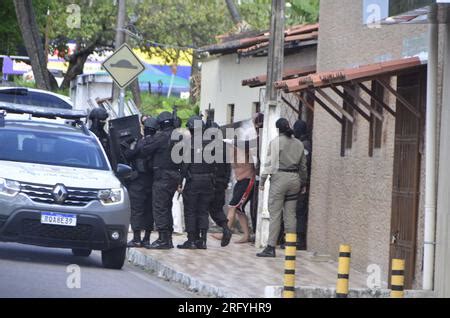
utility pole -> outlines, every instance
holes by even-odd
[[[272,0],[271,26],[268,53],[267,81],[264,108],[264,126],[262,134],[261,156],[261,169],[264,168],[270,141],[276,137],[277,133],[275,125],[276,121],[280,118],[280,93],[275,88],[275,82],[282,80],[284,65],[284,46],[285,38],[284,34],[285,24],[285,0]],[[267,245],[270,218],[268,210],[268,205],[269,187],[265,186],[265,191],[260,191],[258,203],[258,217],[256,239],[256,247],[262,247]]]
[[[118,6],[117,25],[115,43],[115,49],[117,50],[125,41],[125,34],[124,30],[126,21],[126,0],[118,0]],[[118,117],[124,117],[125,97],[125,89],[121,89],[113,83],[113,103],[118,99]]]

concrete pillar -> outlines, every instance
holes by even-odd
[[[266,160],[267,151],[270,141],[276,137],[277,133],[275,126],[276,121],[280,118],[280,92],[274,88],[274,83],[281,80],[283,76],[284,62],[284,46],[285,38],[284,34],[285,20],[285,0],[272,0],[271,32],[269,44],[267,76],[266,98],[264,108],[264,127],[262,135],[261,156],[261,171],[263,170]],[[258,247],[266,246],[269,233],[269,225],[270,219],[268,210],[269,182],[265,185],[265,191],[259,193],[257,229],[255,241],[255,246]]]
[[[440,136],[440,150],[438,174],[437,220],[435,278],[435,290],[438,297],[450,297],[450,203],[450,111],[450,24],[446,24],[443,31],[444,43],[444,51],[443,55],[444,63],[443,78],[442,101],[441,129]]]

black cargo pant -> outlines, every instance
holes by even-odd
[[[250,213],[252,225],[252,229],[255,235],[256,233],[257,224],[258,208],[259,188],[259,181],[255,181],[254,188],[250,204]]]
[[[297,205],[296,211],[297,223],[297,233],[301,234],[306,235],[307,232],[308,214],[309,197],[309,193],[304,193],[306,194],[301,194],[298,200]]]
[[[195,233],[202,230],[208,230],[209,226],[209,217],[208,210],[213,199],[214,195],[214,182],[213,175],[207,174],[202,175],[198,174],[192,174],[188,181],[187,181],[183,193],[184,212],[186,232],[191,233]]]
[[[226,190],[228,186],[228,183],[222,182],[216,180],[216,183],[214,189],[213,198],[209,206],[209,213],[214,222],[220,227],[224,227],[228,222],[228,220],[223,210],[225,203],[225,198]]]
[[[152,208],[152,176],[149,174],[139,174],[135,180],[131,181],[128,186],[128,190],[130,199],[131,209],[131,217],[130,221],[131,225],[133,231],[153,231],[154,223]]]
[[[180,178],[180,174],[179,171],[171,170],[164,170],[158,169],[154,171],[154,178],[152,190],[153,200],[152,199],[153,214],[157,231],[164,232],[164,231],[173,232],[173,227],[172,204],[174,195],[177,190]]]

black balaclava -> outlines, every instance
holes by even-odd
[[[294,134],[296,138],[302,141],[308,138],[308,130],[306,122],[302,120],[298,120],[294,125]]]

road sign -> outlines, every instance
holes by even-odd
[[[135,54],[129,46],[125,43],[110,56],[102,65],[104,68],[111,76],[117,85],[122,89],[128,86],[134,80],[145,70],[145,66]]]

